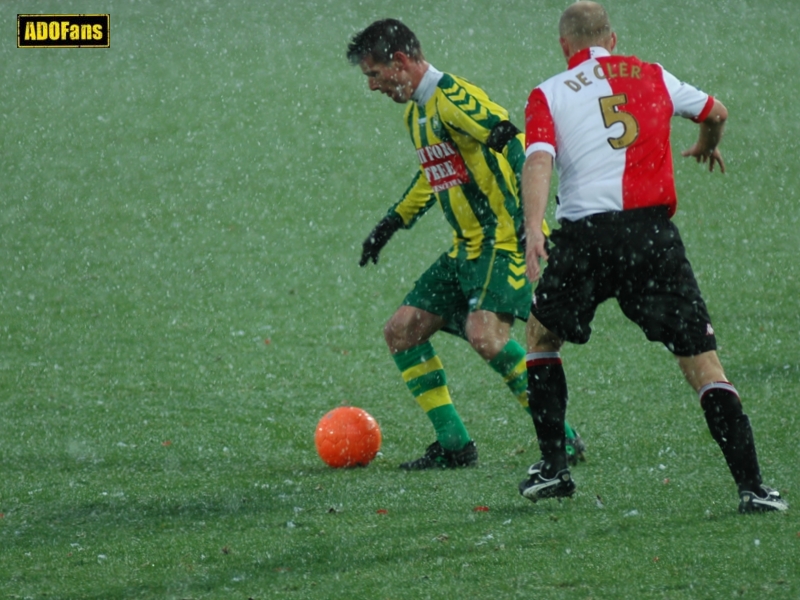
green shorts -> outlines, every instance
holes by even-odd
[[[447,322],[443,330],[464,338],[467,315],[473,311],[484,310],[500,314],[506,314],[527,321],[532,297],[532,287],[525,274],[526,268],[524,254],[489,248],[476,259],[454,258],[445,253],[416,281],[413,288],[404,299],[403,305],[412,306],[443,317]]]

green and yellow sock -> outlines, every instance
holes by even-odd
[[[500,375],[511,392],[523,408],[530,414],[527,395],[527,371],[525,358],[526,354],[521,345],[514,340],[510,340],[498,354],[488,363],[491,368]]]
[[[452,402],[446,383],[446,376],[441,362],[429,341],[418,346],[394,354],[393,358],[408,388],[430,420],[435,430],[438,442],[447,450],[461,450],[470,440],[469,435]]]

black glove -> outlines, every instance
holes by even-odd
[[[395,214],[385,216],[371,232],[362,245],[362,252],[359,265],[363,267],[371,260],[375,264],[377,264],[379,253],[396,231],[403,226],[402,218]]]

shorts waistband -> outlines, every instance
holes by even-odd
[[[573,221],[562,219],[560,225],[587,225],[631,222],[648,221],[669,220],[669,207],[665,205],[654,206],[620,211],[609,211],[595,214]]]

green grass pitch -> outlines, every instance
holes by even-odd
[[[613,304],[600,309],[591,343],[562,352],[571,386],[570,417],[588,443],[588,461],[573,471],[579,489],[573,501],[529,503],[515,489],[537,455],[532,424],[497,378],[463,342],[441,335],[433,339],[452,383],[453,396],[481,450],[481,465],[475,470],[408,474],[396,468],[432,441],[431,427],[404,387],[381,338],[382,326],[419,273],[445,248],[449,233],[437,210],[390,242],[377,266],[357,267],[361,241],[407,185],[416,166],[398,106],[367,90],[364,76],[343,58],[348,37],[377,17],[399,16],[417,32],[430,62],[480,84],[522,124],[523,105],[532,86],[564,68],[555,28],[565,1],[347,2],[12,0],[0,4],[0,521],[0,599],[400,599],[445,598],[637,599],[800,598],[800,500],[797,402],[800,397],[800,219],[795,5],[764,0],[607,1],[623,53],[637,53],[722,99],[731,113],[723,149],[729,174],[710,174],[677,154],[697,136],[694,124],[675,121],[673,138],[680,206],[676,216],[719,335],[721,358],[752,419],[765,478],[794,505],[787,514],[739,516],[735,489],[696,400],[667,351],[648,342]],[[344,402],[365,408],[382,424],[383,454],[365,469],[333,470],[314,454],[313,430],[322,414]],[[15,37],[17,13],[110,13],[110,49],[17,49]]]

